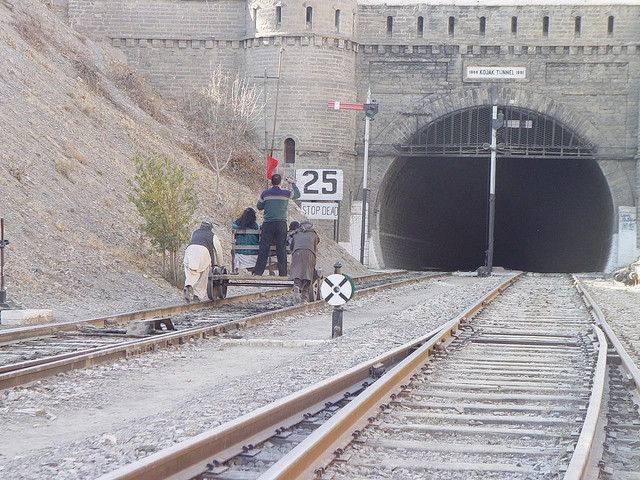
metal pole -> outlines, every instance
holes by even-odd
[[[4,218],[0,218],[0,309],[8,309],[9,307],[6,301],[6,292],[5,285],[4,266],[5,262],[4,251],[5,246],[10,242],[4,238]]]
[[[274,147],[275,137],[277,118],[278,108],[279,94],[282,64],[283,55],[284,51],[284,47],[281,47],[280,52],[278,70],[277,79],[277,83],[275,101],[274,122],[273,126],[271,146],[270,151],[270,155],[273,156],[273,151]]]
[[[362,184],[363,188],[362,197],[362,217],[361,234],[360,257],[360,263],[364,265],[365,249],[366,227],[367,223],[366,219],[367,201],[367,188],[368,166],[369,135],[370,120],[369,116],[365,116],[364,154],[363,173],[363,177]],[[369,85],[367,96],[367,104],[371,103],[371,90]]]
[[[341,201],[339,200],[337,201],[338,207],[338,215],[336,220],[334,220],[334,240],[337,244],[339,241],[339,229],[340,225],[341,205]]]
[[[263,89],[264,97],[264,130],[265,152],[265,160],[266,172],[268,169],[269,164],[268,157],[269,156],[268,149],[268,134],[267,111],[267,81],[268,77],[266,67],[264,73],[264,85]],[[266,188],[269,188],[269,181],[267,178],[266,183]]]
[[[495,186],[496,166],[497,134],[496,121],[498,118],[498,107],[494,105],[492,108],[491,137],[491,144],[490,148],[491,152],[490,171],[489,198],[488,244],[487,263],[487,275],[491,275],[493,263],[494,237],[495,209]]]
[[[344,308],[339,306],[335,306],[332,313],[332,338],[336,338],[342,336],[343,326],[343,318]]]

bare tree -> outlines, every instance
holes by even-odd
[[[207,145],[204,149],[204,154],[209,165],[216,174],[216,194],[220,200],[220,175],[240,151],[245,149],[248,142],[248,133],[255,127],[263,106],[260,100],[262,92],[256,86],[249,83],[245,74],[238,73],[233,77],[223,72],[219,64],[217,68],[211,70],[209,86],[199,92],[196,102],[192,102],[191,109],[197,127],[205,137]]]

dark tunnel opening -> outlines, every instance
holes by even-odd
[[[596,161],[592,159],[528,159],[503,157],[497,159],[494,265],[512,269],[539,272],[582,272],[603,270],[608,258],[613,225],[613,207],[608,185]],[[473,271],[484,264],[487,245],[488,201],[488,176],[489,156],[469,158],[397,158],[385,178],[385,183],[380,192],[380,246],[385,266],[401,268]]]

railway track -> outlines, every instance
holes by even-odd
[[[591,477],[606,480],[640,480],[640,369],[640,354],[635,343],[626,335],[621,338],[616,335],[598,306],[593,300],[590,294],[583,286],[578,285],[589,308],[593,310],[596,323],[603,331],[607,337],[609,348],[609,361],[607,365],[607,379],[603,402],[603,411],[607,421],[603,421],[598,436],[598,441],[601,446],[598,451],[597,478],[594,473]]]
[[[102,479],[187,478],[228,480],[314,478],[330,479],[401,478],[468,479],[483,478],[535,479],[638,478],[640,419],[636,402],[640,376],[629,356],[618,348],[612,331],[605,336],[607,325],[588,293],[574,289],[574,281],[566,276],[527,276],[514,287],[508,288],[517,278],[512,278],[443,327],[379,357],[271,405],[102,477]]]
[[[288,288],[274,288],[253,293],[238,295],[212,301],[202,301],[195,303],[181,303],[177,305],[166,306],[82,320],[52,323],[35,326],[0,329],[0,346],[26,339],[51,336],[63,331],[72,331],[77,330],[79,326],[85,326],[101,328],[109,328],[119,325],[127,324],[134,321],[165,318],[187,312],[196,312],[226,305],[279,297],[290,292]],[[373,274],[354,278],[354,282],[359,285],[369,287],[388,282],[392,279],[399,281],[403,279],[420,276],[418,272],[398,271],[397,272]]]
[[[232,332],[250,325],[301,312],[314,310],[325,307],[322,301],[295,306],[289,289],[285,288],[195,304],[185,304],[83,321],[7,330],[0,333],[0,390],[68,371],[176,345],[195,339]],[[378,274],[354,279],[359,286],[359,295],[435,278],[442,275],[428,275],[412,272],[398,272],[390,274]],[[140,320],[175,326],[176,330],[152,330],[150,335],[127,335],[126,324]]]

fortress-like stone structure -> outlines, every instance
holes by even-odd
[[[275,154],[285,169],[338,167],[345,172],[345,197],[341,205],[340,240],[358,256],[361,201],[363,117],[361,112],[327,110],[328,100],[365,102],[368,87],[381,108],[371,127],[367,260],[370,265],[443,268],[474,268],[482,264],[486,240],[486,195],[488,150],[481,150],[490,132],[490,107],[496,104],[507,119],[499,135],[506,147],[499,154],[496,200],[496,265],[542,271],[610,270],[638,258],[637,199],[640,192],[639,154],[640,84],[640,4],[622,0],[593,5],[577,0],[402,1],[398,0],[78,0],[58,1],[58,9],[71,26],[97,40],[107,40],[126,53],[129,59],[159,89],[179,98],[206,84],[212,64],[231,72],[242,71],[262,85],[261,76],[277,74],[280,49],[284,48]],[[295,143],[295,163],[285,163],[284,142]],[[275,82],[269,79],[268,110],[272,118]]]

